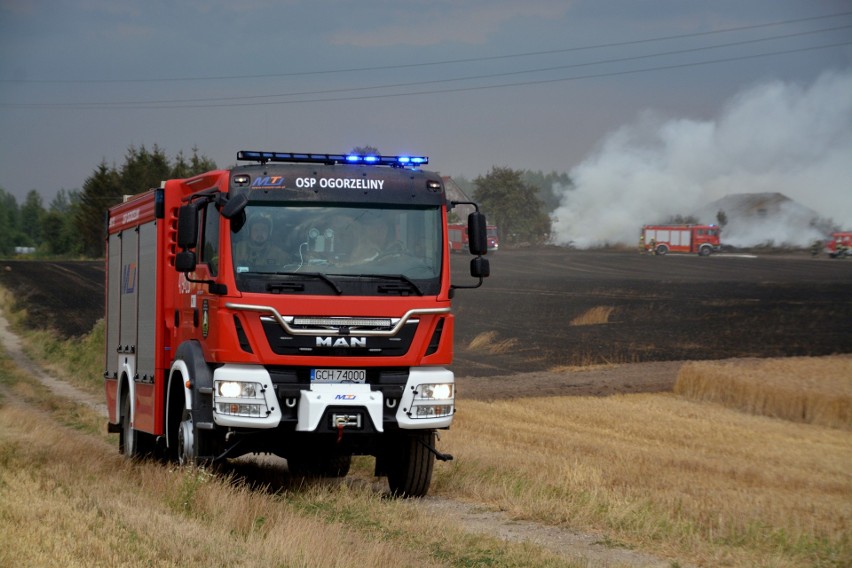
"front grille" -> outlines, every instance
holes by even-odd
[[[395,336],[358,335],[365,330],[382,330],[377,326],[369,327],[362,322],[369,321],[379,321],[353,318],[303,318],[312,321],[307,326],[315,330],[322,327],[328,329],[328,335],[291,335],[272,318],[265,317],[261,319],[264,331],[272,351],[278,355],[299,356],[382,357],[397,357],[405,355],[409,350],[420,321],[416,319],[409,320]],[[291,327],[302,325],[301,318],[294,318]],[[385,328],[390,328],[390,320],[382,320],[389,323]],[[333,320],[334,325],[325,325]]]

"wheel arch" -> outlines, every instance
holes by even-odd
[[[176,435],[184,408],[190,410],[195,421],[201,422],[212,422],[212,398],[213,374],[204,357],[202,348],[197,341],[187,341],[178,346],[169,374],[166,396],[165,430],[167,434],[167,447],[176,448]]]

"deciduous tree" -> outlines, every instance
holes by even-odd
[[[522,181],[522,171],[495,166],[486,176],[479,176],[474,181],[475,188],[474,199],[478,201],[488,217],[490,224],[496,224],[501,241],[511,245],[524,243],[539,244],[548,240],[550,229],[550,219],[543,210],[542,202],[538,197],[536,188]]]

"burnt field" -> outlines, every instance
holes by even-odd
[[[455,301],[457,357],[455,367],[459,375],[482,375],[540,371],[560,366],[634,362],[815,355],[852,352],[852,263],[807,255],[725,256],[646,256],[631,252],[568,251],[554,248],[502,251],[490,257],[492,277],[478,290],[458,290]],[[571,321],[598,307],[610,312],[606,323],[571,326]],[[493,349],[466,350],[472,338],[485,331],[497,332]],[[468,259],[455,258],[456,282],[460,282]]]
[[[636,362],[815,355],[852,352],[852,262],[800,255],[730,256],[644,256],[630,252],[598,252],[547,248],[505,251],[489,256],[492,275],[479,290],[457,290],[453,305],[456,318],[456,361],[453,367],[458,376],[489,376],[544,371],[562,366]],[[0,285],[13,292],[17,306],[27,308],[27,326],[51,329],[66,337],[84,335],[103,314],[104,269],[101,261],[69,262],[0,261]],[[470,256],[453,256],[454,281],[463,285],[472,281],[466,276]],[[606,315],[603,322],[574,325],[570,322],[595,308]],[[471,341],[488,333],[487,340],[471,347]]]

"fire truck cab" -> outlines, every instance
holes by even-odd
[[[292,473],[345,476],[353,455],[376,456],[376,476],[385,476],[394,495],[421,496],[427,493],[435,459],[452,459],[436,449],[436,432],[451,426],[455,407],[454,375],[451,369],[454,320],[450,302],[456,288],[477,288],[489,274],[484,216],[476,208],[469,216],[472,285],[451,284],[446,225],[448,203],[440,175],[420,169],[429,159],[409,156],[364,156],[243,151],[237,159],[254,163],[175,180],[109,209],[107,235],[105,390],[110,431],[119,432],[119,450],[130,457],[156,453],[183,463],[203,463],[262,451],[285,457]]]

